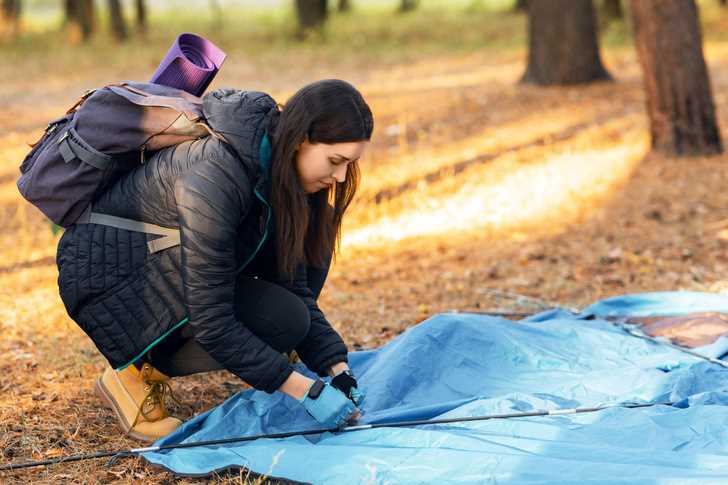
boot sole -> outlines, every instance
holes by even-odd
[[[108,391],[102,382],[101,378],[97,378],[95,383],[94,390],[97,396],[105,402],[115,413],[124,433],[128,436],[139,441],[146,443],[151,443],[157,440],[159,438],[146,435],[133,430],[129,431],[130,426],[125,417]]]

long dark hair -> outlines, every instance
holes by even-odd
[[[370,109],[357,89],[345,81],[336,79],[325,79],[306,85],[294,94],[284,105],[272,139],[271,199],[276,231],[276,256],[279,274],[283,277],[292,278],[298,265],[303,263],[322,268],[327,264],[329,255],[340,250],[341,227],[342,217],[354,196],[359,182],[359,171],[358,162],[350,162],[347,171],[346,180],[312,194],[306,194],[298,176],[295,164],[298,148],[303,141],[329,144],[370,140],[373,129],[373,117]]]

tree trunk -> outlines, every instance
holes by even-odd
[[[17,37],[20,31],[21,5],[21,0],[2,0],[2,9],[0,15],[0,37],[8,37],[13,38]]]
[[[128,37],[128,35],[120,0],[109,0],[109,9],[112,33],[115,39],[119,41],[125,41]]]
[[[79,0],[64,0],[64,17],[63,26],[65,27],[78,21],[78,8]]]
[[[623,19],[624,15],[622,7],[621,0],[603,0],[602,8],[602,12],[606,20],[609,21],[620,19]]]
[[[143,35],[146,34],[147,28],[147,11],[146,7],[145,0],[136,0],[136,13],[137,27],[137,31]]]
[[[65,0],[65,13],[64,26],[70,30],[70,36],[73,44],[79,40],[86,42],[90,39],[95,29],[95,17],[93,0]]]
[[[86,38],[90,38],[93,33],[96,29],[96,25],[94,4],[94,0],[81,0],[81,24],[83,33]]]
[[[418,6],[419,2],[419,0],[401,0],[401,1],[399,9],[400,12],[407,12],[415,10]]]
[[[544,85],[564,85],[612,79],[603,66],[600,57],[596,32],[595,12],[591,0],[529,0],[528,16],[529,34],[529,51],[528,66],[520,82]]]
[[[296,0],[295,3],[299,27],[298,34],[299,38],[303,38],[308,31],[321,28],[324,24],[327,17],[327,0]]]
[[[72,32],[71,36],[73,41],[74,36],[75,38],[81,37],[77,33],[81,31],[78,25],[78,0],[64,0],[64,18],[62,28]]]
[[[527,11],[528,7],[528,0],[516,0],[514,8],[514,10],[521,12],[523,11]]]
[[[351,4],[350,0],[339,0],[338,7],[338,11],[342,13],[343,13],[351,11]]]
[[[702,39],[697,8],[693,0],[630,0],[636,48],[643,73],[653,150],[674,155],[704,155],[722,152],[722,145],[717,123],[709,78],[702,50]]]

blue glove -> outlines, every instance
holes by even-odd
[[[355,406],[342,392],[321,380],[317,379],[309,388],[303,398],[299,400],[309,414],[319,422],[330,427],[339,427],[347,422],[358,410]]]
[[[366,396],[364,391],[358,388],[358,384],[350,369],[345,369],[333,377],[330,384],[343,392],[356,406],[361,407],[364,402]]]

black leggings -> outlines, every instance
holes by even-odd
[[[240,275],[236,282],[234,312],[237,319],[242,322],[257,336],[281,353],[292,351],[307,334],[310,326],[310,318],[308,309],[298,297],[283,287],[251,275]],[[154,367],[168,376],[182,376],[225,368],[216,361],[195,341],[193,331],[189,324],[185,324],[170,334],[134,364],[139,368],[143,362],[148,362]],[[317,300],[328,273],[328,266],[322,269],[309,266],[307,270],[309,287]]]

